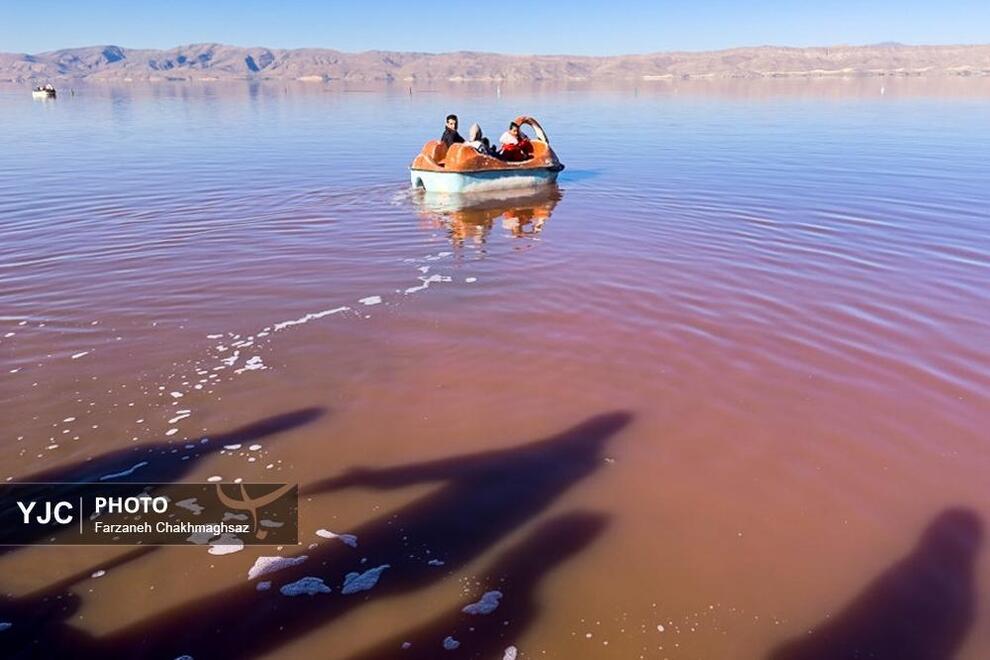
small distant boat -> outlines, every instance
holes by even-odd
[[[35,87],[32,92],[33,98],[55,98],[57,94],[55,87],[50,84],[45,84],[47,85]]]
[[[459,193],[478,192],[515,188],[527,188],[555,182],[558,175],[564,168],[551,148],[546,133],[536,119],[521,115],[514,120],[520,127],[527,125],[532,127],[536,134],[531,140],[532,156],[526,160],[508,161],[480,153],[473,148],[464,144],[455,143],[448,148],[439,140],[428,141],[410,165],[411,185],[432,192]]]

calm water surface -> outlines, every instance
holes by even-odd
[[[91,479],[139,465],[134,479],[284,481],[302,484],[301,547],[254,549],[217,557],[201,549],[23,548],[0,553],[0,616],[16,649],[60,645],[96,656],[500,658],[510,644],[525,658],[832,658],[859,647],[897,658],[990,656],[990,564],[983,530],[990,515],[990,185],[990,85],[985,81],[865,81],[645,85],[628,89],[464,87],[441,90],[343,90],[321,85],[89,86],[51,102],[33,101],[25,87],[0,89],[0,479]],[[567,168],[556,188],[506,197],[452,198],[409,191],[407,164],[449,111],[497,136],[517,113],[539,117]],[[246,571],[260,554],[308,555],[302,565],[274,574],[272,591],[257,592]],[[308,574],[325,578],[333,594],[290,599],[276,588]],[[340,595],[344,573],[389,564],[374,590]],[[493,614],[471,616],[460,609],[493,589],[504,595]],[[358,535],[357,549],[316,535],[320,528]]]

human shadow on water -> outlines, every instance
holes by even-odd
[[[442,643],[449,637],[459,645],[449,657],[502,658],[504,652],[531,626],[539,611],[535,593],[540,581],[555,568],[582,550],[601,534],[607,523],[608,516],[586,512],[576,512],[557,516],[542,524],[534,531],[495,560],[484,579],[484,591],[497,591],[502,594],[494,611],[487,613],[467,613],[462,610],[467,601],[450,609],[426,624],[394,636],[371,648],[353,656],[347,660],[385,660],[399,656],[405,660],[431,660],[447,652]]]
[[[204,443],[200,439],[185,441],[166,440],[125,448],[104,454],[91,459],[57,467],[16,480],[22,482],[125,482],[127,476],[145,483],[165,483],[175,481],[189,472],[194,464],[208,456],[217,453],[224,445],[245,443],[290,430],[316,420],[325,414],[325,409],[318,407],[309,407],[265,418],[222,434],[205,436],[209,439]],[[135,470],[131,469],[142,461],[148,463]],[[183,447],[187,444],[193,446],[187,449]]]
[[[54,582],[29,595],[17,598],[0,596],[0,621],[10,624],[10,628],[3,632],[3,658],[52,658],[51,649],[58,648],[64,657],[71,657],[76,638],[85,644],[87,637],[64,623],[72,618],[80,609],[84,598],[70,590],[72,586],[91,578],[96,570],[108,571],[117,568],[158,550],[157,545],[136,548]],[[56,548],[49,548],[48,552],[56,552]],[[55,638],[49,639],[53,633]]]
[[[809,634],[788,642],[770,654],[770,660],[836,660],[857,659],[890,660],[948,660],[955,657],[973,620],[975,603],[974,568],[983,533],[981,521],[972,510],[956,507],[940,513],[928,527],[911,553],[883,573],[840,613]]]
[[[222,434],[210,436],[205,442],[199,439],[190,441],[161,441],[128,447],[103,454],[91,459],[60,466],[17,479],[15,483],[25,484],[18,488],[18,499],[56,499],[72,501],[79,497],[84,483],[87,495],[99,495],[91,484],[118,484],[113,495],[128,495],[141,493],[149,483],[174,483],[191,471],[196,464],[220,451],[224,445],[245,444],[292,429],[315,420],[325,414],[325,410],[316,406],[269,417]],[[21,516],[12,499],[0,505],[0,525],[15,525]],[[32,541],[52,536],[51,531],[40,528]],[[0,546],[0,555],[17,550],[20,546]],[[132,489],[124,488],[122,493],[119,484],[134,483]]]
[[[51,469],[23,478],[23,483],[38,484],[36,496],[48,498],[73,498],[78,496],[80,484],[105,483],[122,483],[115,478],[101,481],[101,477],[117,475],[142,462],[147,464],[140,469],[140,477],[147,482],[166,483],[177,481],[191,470],[196,463],[218,452],[225,444],[246,443],[289,430],[319,418],[325,412],[319,408],[308,408],[266,418],[223,434],[212,436],[208,443],[196,443],[188,450],[185,443],[158,442],[106,453],[93,459]],[[0,596],[0,622],[12,624],[3,634],[4,657],[54,657],[52,653],[66,657],[75,657],[93,643],[90,637],[65,623],[80,609],[82,598],[70,591],[71,587],[91,577],[95,570],[109,570],[121,567],[159,549],[155,546],[135,548],[49,584],[35,592],[19,597]],[[18,550],[22,546],[0,546],[0,555]],[[134,482],[134,493],[140,492],[145,485]],[[61,552],[57,547],[45,548],[45,552]],[[42,486],[42,482],[51,482],[58,485]],[[136,470],[130,478],[139,476]]]
[[[632,420],[629,413],[618,412],[593,417],[556,435],[514,447],[383,469],[356,469],[304,489],[309,496],[349,487],[394,488],[434,482],[442,485],[399,509],[349,531],[358,536],[359,549],[349,548],[338,542],[325,542],[305,554],[309,557],[299,565],[285,568],[265,578],[275,583],[270,590],[258,591],[255,581],[248,581],[165,611],[150,621],[139,622],[103,638],[61,637],[55,630],[48,638],[48,654],[71,650],[73,657],[173,658],[178,656],[238,658],[265,654],[367,602],[369,596],[377,599],[404,594],[437,582],[483,554],[485,550],[539,514],[572,487],[604,466],[604,444]],[[383,567],[379,584],[368,594],[342,594],[341,585],[345,574]],[[310,576],[324,579],[333,592],[291,597],[280,594],[280,587]]]

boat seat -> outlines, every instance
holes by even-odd
[[[445,166],[454,170],[470,170],[491,169],[501,164],[493,158],[480,154],[475,148],[460,143],[456,143],[451,145],[447,152]]]
[[[437,164],[442,164],[447,155],[448,149],[445,144],[438,140],[431,140],[425,144],[421,152],[425,156],[430,160]]]

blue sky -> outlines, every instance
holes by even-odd
[[[160,48],[197,42],[219,42],[244,46],[295,47],[325,47],[348,51],[379,49],[439,52],[469,50],[515,53],[615,54],[676,50],[705,50],[747,45],[808,45],[861,44],[895,41],[907,43],[990,43],[990,0],[824,0],[730,1],[722,0],[597,2],[578,0],[564,3],[418,0],[363,2],[300,0],[239,0],[102,1],[0,0],[0,51],[33,53],[65,47],[100,44]]]

